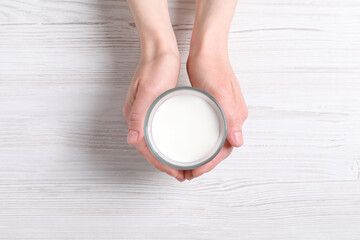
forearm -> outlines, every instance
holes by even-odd
[[[207,50],[207,49],[224,53],[227,52],[227,44],[230,27],[235,10],[237,2],[237,0],[196,0],[196,15],[195,20],[194,27],[191,39],[191,52]]]
[[[142,54],[147,54],[151,55],[156,53],[168,51],[177,51],[177,47],[176,40],[172,27],[168,11],[167,0],[153,0],[149,1],[141,0],[127,0],[128,4],[130,8],[140,37]]]

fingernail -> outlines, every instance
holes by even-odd
[[[237,131],[233,133],[234,140],[237,147],[240,147],[243,143],[242,133],[241,131]]]
[[[180,172],[179,172],[176,178],[178,181],[183,182],[185,179],[182,173]]]
[[[133,144],[137,142],[138,136],[138,132],[134,130],[129,130],[128,132],[127,141],[129,144]]]
[[[165,173],[172,177],[177,178],[178,174],[178,172],[176,171],[169,171],[165,172]]]
[[[190,172],[186,172],[186,179],[189,181],[193,179],[194,178],[192,174],[192,172],[188,171]]]
[[[180,182],[186,181],[185,180],[185,179],[177,177],[175,178]]]

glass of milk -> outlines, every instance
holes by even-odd
[[[184,170],[193,169],[201,166],[212,160],[219,152],[222,148],[226,138],[227,128],[225,115],[219,103],[208,93],[202,90],[191,87],[179,87],[168,90],[155,99],[149,108],[146,115],[144,127],[144,133],[146,142],[150,150],[157,159],[163,163],[171,167]]]

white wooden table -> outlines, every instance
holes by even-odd
[[[0,5],[0,239],[253,239],[360,240],[360,0],[240,0],[232,27],[229,42],[231,60],[249,106],[249,117],[244,127],[245,144],[210,173],[190,182],[180,183],[155,169],[126,144],[127,127],[121,111],[128,85],[136,66],[139,53],[139,42],[134,23],[125,1],[113,0],[70,0],[62,1],[40,0],[1,0]],[[182,56],[182,67],[179,85],[188,85],[188,80],[184,69],[194,14],[194,0],[179,0],[168,3]]]

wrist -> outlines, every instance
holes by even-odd
[[[190,55],[195,54],[203,54],[210,55],[208,54],[223,56],[227,57],[228,45],[228,36],[232,19],[237,2],[237,0],[225,0],[227,1],[217,0],[210,1],[204,0],[196,0],[196,14],[195,18],[194,27],[191,39],[191,46]]]
[[[153,31],[145,31],[141,32],[140,36],[141,48],[141,57],[145,59],[151,59],[157,56],[169,53],[179,57],[179,53],[177,45],[176,38],[172,30],[166,29],[161,30],[158,28]]]
[[[146,1],[142,0],[128,0],[128,3],[135,21],[135,24],[139,34],[141,45],[141,58],[145,57],[148,58],[166,52],[178,53],[176,39],[173,31],[168,10],[167,0]]]
[[[221,57],[228,57],[228,32],[225,32],[222,30],[211,28],[201,30],[193,28],[194,30],[191,38],[190,47],[189,57],[200,55],[212,56]]]

